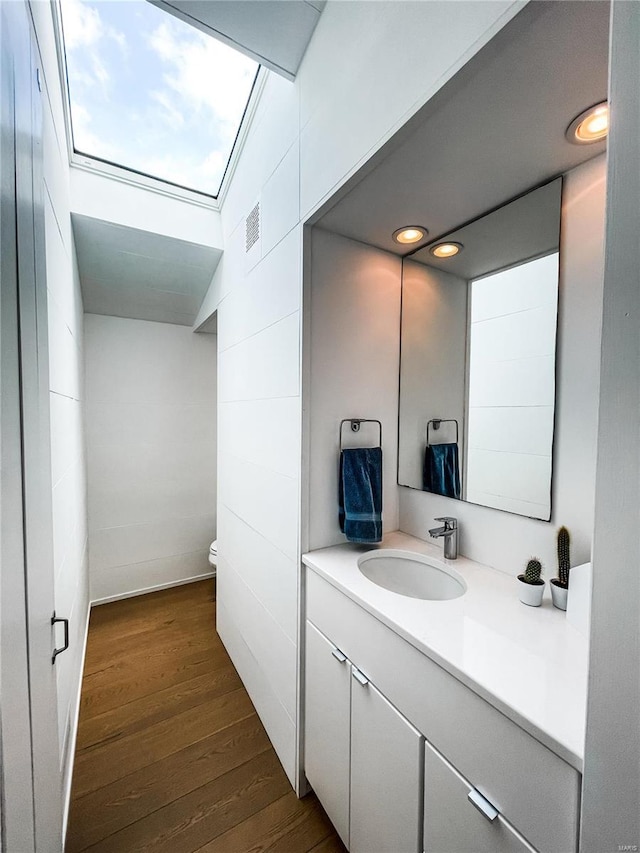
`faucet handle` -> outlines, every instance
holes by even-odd
[[[452,530],[457,528],[457,517],[452,517],[446,516],[444,517],[440,517],[433,519],[436,521],[444,522],[446,530]]]

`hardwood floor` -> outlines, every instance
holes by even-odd
[[[83,683],[66,853],[88,850],[103,853],[133,853],[137,851],[165,851],[169,853],[259,853],[345,853],[345,849],[314,795],[298,800],[292,790],[248,696],[215,630],[215,581],[209,580],[93,608],[91,616]]]

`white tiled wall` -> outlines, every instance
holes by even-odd
[[[294,786],[299,782],[298,711],[291,698],[298,689],[297,637],[291,638],[292,607],[299,590],[301,435],[302,224],[313,210],[365,160],[519,9],[518,3],[504,2],[330,2],[326,6],[294,84],[270,74],[222,209],[226,252],[206,297],[196,327],[218,306],[220,422],[218,629],[235,662]],[[245,255],[244,219],[259,200],[263,231],[259,246]],[[274,660],[279,643],[264,641],[281,635],[293,643],[295,654]],[[241,432],[226,426],[243,422]],[[276,609],[274,599],[288,603]]]
[[[85,453],[83,417],[83,309],[70,222],[68,156],[51,13],[49,3],[32,3],[31,7],[40,55],[44,81],[42,102],[45,237],[48,307],[53,533],[55,585],[55,607],[57,614],[70,619],[70,648],[56,660],[60,754],[66,795],[70,788],[73,749],[89,601]]]
[[[475,503],[492,506],[547,520],[550,512],[551,461],[555,394],[555,351],[557,307],[558,253],[544,257],[471,283],[468,449],[466,499]],[[524,430],[521,435],[513,428],[520,424]]]
[[[385,531],[398,529],[398,492],[397,487],[399,338],[402,261],[397,256],[314,227],[312,234],[311,258],[310,399],[310,451],[308,489],[309,497],[309,549],[316,549],[347,541],[338,526],[338,480],[339,424],[344,417],[361,417],[381,420],[383,428],[383,526]],[[346,423],[343,429],[343,447],[374,446],[379,438],[376,424],[363,424],[356,435]]]
[[[464,458],[464,436],[467,358],[468,286],[467,280],[406,258],[403,265],[402,320],[402,357],[400,378],[399,451],[398,481],[406,486],[422,489],[427,426],[431,419],[457,420],[461,465]],[[455,424],[443,424],[439,433],[429,430],[430,442],[455,441]],[[464,489],[464,474],[461,479]]]
[[[111,599],[209,573],[208,549],[216,534],[216,335],[198,334],[183,326],[87,314],[85,318],[88,474],[91,595],[93,601]]]
[[[555,421],[551,524],[408,489],[400,488],[400,528],[425,539],[434,517],[450,514],[460,518],[460,553],[511,574],[518,574],[533,553],[542,560],[547,577],[554,577],[556,566],[556,530],[564,523],[572,534],[572,563],[579,564],[590,560],[593,525],[602,310],[605,189],[605,156],[600,156],[570,171],[564,180],[562,208]],[[505,402],[504,390],[510,388],[508,400],[525,404],[549,402],[549,383],[541,379],[540,371],[531,369],[535,358],[493,365],[491,386],[483,396],[484,404],[498,406]],[[510,452],[502,471],[510,477],[512,509],[526,509],[525,495],[516,491],[516,465],[515,455]],[[529,448],[534,451],[549,437],[550,419],[543,416],[536,422],[528,407],[531,428]],[[539,466],[529,473],[536,478],[538,498],[542,495],[545,470]],[[494,429],[480,414],[478,429],[486,434]],[[521,342],[527,347],[533,346],[529,336]],[[517,465],[527,465],[520,452]],[[514,409],[509,418],[522,418]]]

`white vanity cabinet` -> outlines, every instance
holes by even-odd
[[[314,571],[308,571],[306,584],[307,630],[305,716],[305,771],[327,812],[352,853],[400,853],[405,850],[433,853],[522,853],[533,850],[543,853],[577,853],[581,773],[541,742]]]
[[[306,686],[305,745],[305,771],[308,779],[351,853],[372,853],[376,851],[392,851],[396,853],[421,853],[421,798],[424,738],[388,701],[355,665],[311,623],[307,621],[305,682]]]

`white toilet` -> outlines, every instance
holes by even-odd
[[[213,572],[214,576],[216,574],[217,560],[217,539],[212,542],[209,551],[209,562],[212,567]]]

